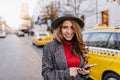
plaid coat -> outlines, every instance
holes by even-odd
[[[42,63],[42,75],[44,79],[45,80],[85,80],[85,77],[86,79],[89,75],[89,74],[84,76],[80,74],[77,75],[76,78],[71,77],[69,73],[70,73],[69,70],[66,60],[66,57],[64,51],[63,45],[58,42],[55,40],[51,42],[46,44],[43,48],[43,52]],[[83,67],[84,66],[83,62],[85,61],[83,59],[80,55],[81,61],[81,63],[79,67]]]

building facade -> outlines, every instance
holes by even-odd
[[[52,1],[54,5],[58,10],[59,8],[59,13],[61,9],[62,10],[64,6],[66,6],[70,8],[71,11],[72,9],[74,13],[75,12],[76,15],[84,20],[85,24],[85,29],[93,28],[93,27],[97,25],[102,26],[112,27],[116,27],[120,25],[120,5],[118,1],[119,0],[52,0],[48,1],[44,0],[40,1],[42,0],[38,0],[38,3],[36,9],[35,8],[33,19],[34,17],[34,21],[38,21],[38,18],[41,18],[42,15],[46,15],[47,13],[47,11],[45,7],[49,5]],[[37,25],[38,28],[36,29],[40,28],[39,26],[41,25]]]
[[[105,25],[105,26],[110,27],[115,27],[120,26],[120,14],[119,16],[120,12],[120,4],[118,2],[105,0],[93,0],[93,4],[95,5],[95,8],[93,8],[93,13],[92,11],[91,9],[91,12],[90,13],[83,14],[85,16],[85,20],[86,26],[85,24],[85,29],[90,28],[92,28],[96,25],[102,26],[101,27]],[[92,14],[89,14],[91,13],[92,12]]]

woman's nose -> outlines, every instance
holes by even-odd
[[[67,30],[69,34],[70,33],[72,32],[72,29],[69,29]]]

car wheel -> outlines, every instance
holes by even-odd
[[[35,43],[32,43],[32,45],[35,45]]]
[[[114,73],[108,73],[104,76],[103,80],[120,80],[120,76]]]
[[[37,45],[35,46],[39,47],[41,46]]]

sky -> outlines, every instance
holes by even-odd
[[[35,8],[37,1],[38,0],[0,0],[0,16],[2,16],[2,17],[10,27],[16,28],[19,27],[17,26],[21,24],[20,23],[21,19],[20,21],[20,15],[21,7],[22,3],[28,3],[29,5],[29,15],[31,16]]]

